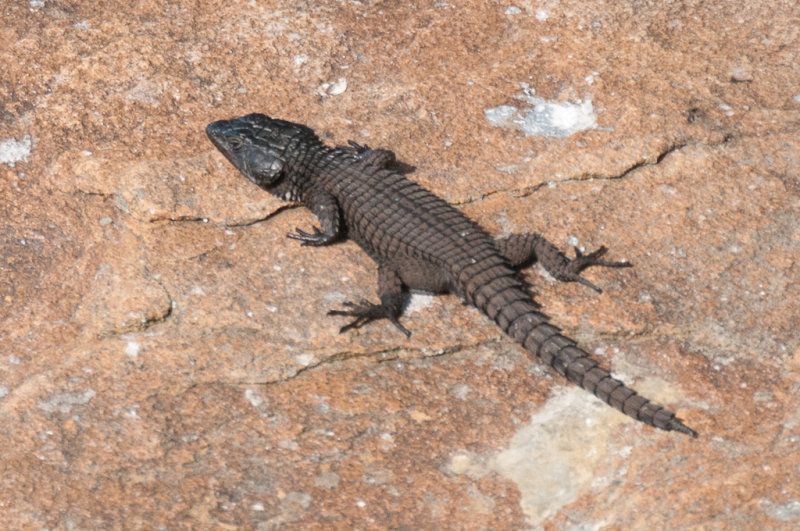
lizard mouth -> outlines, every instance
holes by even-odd
[[[237,148],[241,149],[241,139],[236,136],[233,132],[232,124],[230,120],[220,120],[208,124],[206,128],[206,133],[209,139],[212,143],[225,157],[232,164],[249,178],[251,177],[243,170],[247,169],[241,167],[242,157],[238,156]]]
[[[227,143],[222,140],[225,138],[224,132],[229,130],[229,121],[225,120],[220,120],[208,124],[206,128],[206,134],[215,147],[226,154],[228,148]]]

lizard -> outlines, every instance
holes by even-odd
[[[618,268],[630,267],[632,263],[604,261],[605,245],[585,255],[575,246],[575,259],[570,259],[544,237],[534,233],[494,238],[459,210],[404,175],[414,168],[399,162],[392,150],[376,149],[350,141],[348,146],[329,147],[307,126],[255,113],[231,119],[215,121],[205,128],[213,145],[250,181],[282,200],[303,204],[315,215],[320,225],[307,232],[298,228],[286,236],[306,246],[325,246],[349,237],[377,263],[379,302],[344,302],[345,309],[331,310],[328,315],[352,317],[351,321],[340,329],[342,333],[385,318],[407,336],[411,333],[399,321],[411,290],[439,293],[451,292],[475,306],[532,355],[569,380],[625,414],[648,425],[697,437],[697,433],[670,411],[644,397],[623,383],[554,325],[541,310],[519,269],[538,261],[557,281],[578,282],[600,293],[601,289],[579,275],[590,266]]]

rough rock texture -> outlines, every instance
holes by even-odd
[[[390,2],[137,2],[123,11],[118,3],[10,2],[0,5],[0,214],[0,450],[0,519],[10,528],[220,527],[465,528],[796,528],[800,523],[800,228],[800,34],[796,1],[776,1],[760,6],[726,2],[432,2],[413,8]],[[205,123],[255,110],[308,124],[339,143],[349,140],[392,148],[417,170],[412,176],[496,233],[537,229],[565,247],[609,245],[613,256],[635,262],[634,270],[589,272],[606,291],[600,296],[579,285],[558,285],[534,268],[529,274],[549,315],[643,393],[672,406],[701,434],[698,441],[640,426],[535,365],[489,321],[453,297],[419,298],[404,322],[415,334],[408,341],[387,323],[339,337],[340,322],[323,314],[345,299],[374,298],[375,267],[351,242],[324,249],[302,249],[284,233],[312,223],[308,212],[287,208],[238,176],[204,137]],[[497,111],[580,126],[575,134],[526,135],[514,119],[490,120]]]

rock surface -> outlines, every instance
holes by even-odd
[[[0,233],[0,519],[10,528],[303,528],[642,529],[646,528],[793,529],[800,525],[800,176],[800,9],[794,0],[765,3],[697,2],[430,2],[413,8],[390,2],[136,2],[123,11],[114,3],[68,3],[8,0],[0,6],[0,211],[5,222]],[[404,322],[414,333],[408,342],[389,325],[377,324],[348,335],[336,335],[341,321],[324,315],[346,299],[374,298],[375,267],[352,242],[310,251],[285,238],[287,231],[314,223],[307,211],[289,208],[246,182],[206,141],[204,124],[254,110],[305,123],[339,144],[349,139],[391,149],[418,169],[412,176],[496,233],[539,231],[563,247],[609,245],[613,257],[630,259],[635,269],[588,273],[605,291],[600,296],[579,285],[559,285],[535,268],[528,274],[552,319],[644,394],[670,405],[701,435],[697,440],[640,426],[545,371],[480,315],[451,296],[417,297]]]

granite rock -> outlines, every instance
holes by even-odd
[[[412,7],[390,2],[206,2],[64,3],[9,0],[0,5],[0,212],[6,221],[0,232],[0,519],[10,528],[305,528],[637,529],[641,528],[792,529],[800,525],[800,270],[800,50],[797,2],[743,3],[722,2],[429,2]],[[355,141],[392,149],[416,170],[411,177],[457,205],[493,233],[539,231],[564,248],[609,246],[612,257],[633,261],[635,269],[586,273],[605,292],[556,283],[535,267],[526,273],[551,318],[641,392],[673,407],[701,436],[696,440],[638,425],[542,368],[481,315],[452,296],[416,296],[404,324],[414,332],[409,341],[384,322],[340,336],[341,320],[324,316],[346,299],[374,298],[375,265],[350,241],[324,249],[302,248],[284,234],[314,222],[308,213],[275,200],[241,178],[204,137],[207,122],[255,111],[309,124],[329,142]]]

